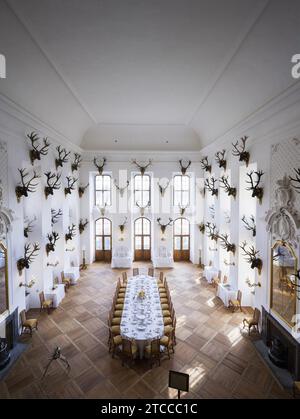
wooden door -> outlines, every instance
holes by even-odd
[[[177,218],[174,223],[174,236],[173,234],[174,240],[174,261],[190,261],[190,225],[189,221],[185,218]]]
[[[112,250],[111,252],[112,246],[112,225],[111,221],[107,218],[103,217],[96,220],[95,231],[96,232],[95,237],[95,261],[103,261],[108,263],[111,262]]]
[[[134,257],[135,261],[151,261],[151,224],[150,220],[144,217],[139,217],[141,218],[136,219],[134,223]]]

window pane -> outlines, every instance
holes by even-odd
[[[181,233],[181,219],[177,219],[174,224],[174,234],[176,235],[180,235]]]
[[[142,234],[142,219],[140,218],[136,220],[135,223],[135,234]]]
[[[111,238],[109,237],[105,237],[104,240],[104,250],[110,250],[111,248]]]
[[[150,188],[150,176],[143,176],[143,190],[149,190]]]
[[[98,191],[96,191],[96,205],[98,205],[102,206],[102,192]]]
[[[147,237],[144,236],[144,250],[149,250],[150,248],[150,237],[148,236],[149,237],[145,236]]]
[[[143,193],[142,206],[146,206],[150,201],[150,194],[151,193],[147,192],[144,191]]]
[[[148,235],[150,235],[150,221],[148,219],[144,218],[143,221],[143,234]]]
[[[102,181],[103,177],[101,176],[96,176],[96,190],[102,190],[103,188],[103,183]]]
[[[181,203],[181,192],[175,192],[174,195],[174,205],[182,204]]]
[[[136,175],[135,178],[135,190],[141,190],[142,188],[142,187],[141,183],[142,179],[141,175]]]
[[[140,205],[142,205],[141,198],[142,196],[140,191],[135,191],[135,200],[134,204],[136,204],[136,203]]]
[[[97,237],[96,240],[96,250],[103,250],[102,247],[102,237]]]
[[[104,176],[103,177],[103,189],[106,190],[110,190],[111,188],[111,180],[110,176],[106,176],[108,175]]]
[[[103,193],[104,199],[103,206],[106,202],[107,205],[111,205],[110,196],[110,194],[111,196],[110,191],[106,191]]]
[[[188,250],[189,248],[189,237],[182,237],[182,250]]]
[[[174,179],[174,190],[181,190],[181,177],[179,176],[175,176]]]
[[[105,219],[104,220],[104,235],[110,235],[111,233],[111,222],[109,220]]]
[[[180,242],[181,244],[181,240],[180,237],[174,237],[174,248],[175,250],[179,250],[181,249]]]
[[[141,250],[141,238],[142,237],[138,236],[136,237],[135,238],[135,249],[140,250]]]
[[[189,224],[188,220],[184,219],[182,219],[182,234],[184,235],[188,235],[189,233]]]
[[[102,219],[98,220],[96,222],[96,235],[101,235],[103,234],[102,227]]]
[[[189,189],[189,183],[190,179],[189,176],[182,176],[182,190],[188,191]]]
[[[181,204],[184,206],[188,205],[189,203],[189,192],[187,191],[183,191],[182,194],[182,200]]]

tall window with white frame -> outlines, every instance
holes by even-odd
[[[110,175],[104,174],[106,175],[99,175],[95,176],[95,204],[98,206],[102,207],[107,206],[111,206],[112,200],[111,196],[112,194],[112,180]]]
[[[142,208],[145,208],[146,206],[150,206],[151,202],[151,178],[149,174],[139,175],[139,174],[134,176],[134,204]]]
[[[173,179],[173,204],[174,206],[178,206],[182,208],[187,208],[190,204],[190,177],[187,175],[175,175]]]

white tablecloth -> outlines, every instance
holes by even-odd
[[[203,274],[203,277],[205,277],[207,281],[207,282],[211,283],[213,278],[214,277],[219,275],[219,270],[216,269],[211,266],[205,266]]]
[[[140,358],[143,358],[144,348],[148,341],[157,338],[161,338],[164,333],[164,325],[158,287],[156,278],[144,275],[128,278],[122,317],[120,327],[122,336],[136,341],[139,349]],[[145,293],[145,298],[141,300],[138,296],[138,293],[143,290]]]
[[[229,285],[231,284],[218,284],[217,292],[217,296],[221,299],[226,307],[228,307],[230,298],[231,299],[236,299],[237,297],[237,290],[231,289],[233,288]]]
[[[65,285],[63,284],[59,284],[55,286],[58,287],[54,290],[53,291],[52,289],[45,292],[45,298],[48,299],[52,299],[53,301],[53,307],[57,308],[65,296]]]
[[[71,285],[75,285],[80,277],[79,267],[69,267],[71,268],[64,269],[64,273],[65,277],[70,279],[71,283]]]

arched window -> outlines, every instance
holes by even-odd
[[[103,206],[106,204],[107,206],[111,206],[111,198],[112,184],[112,180],[110,175],[98,175],[96,176],[95,177],[95,205]]]
[[[174,221],[173,232],[174,230],[174,261],[190,261],[190,225],[189,221],[185,218],[179,218]]]
[[[184,207],[189,205],[190,203],[190,177],[187,175],[175,175],[173,179],[173,205],[179,205]]]
[[[151,260],[151,221],[145,217],[141,217],[136,219],[134,223],[134,240],[135,260],[139,261],[146,260]]]
[[[151,179],[150,175],[144,175],[135,175],[134,178],[134,204],[138,204],[139,206],[144,207],[149,203],[151,204]]]
[[[111,262],[112,237],[112,221],[107,218],[103,217],[96,220],[95,225],[95,260],[100,261]]]

